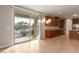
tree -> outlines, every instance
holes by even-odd
[[[26,22],[21,21],[21,22],[16,23],[15,25],[15,29],[18,30],[25,30],[29,28],[29,24]]]
[[[23,37],[24,36],[27,34],[27,29],[29,28],[29,24],[26,22],[20,21],[22,22],[19,22],[15,24],[15,30],[20,31],[20,35],[21,33]]]

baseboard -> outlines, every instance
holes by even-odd
[[[13,45],[14,44],[10,44],[8,45],[0,46],[0,48],[5,48]]]

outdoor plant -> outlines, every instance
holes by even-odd
[[[24,36],[27,34],[27,29],[29,28],[29,24],[26,22],[21,21],[21,22],[16,23],[15,25],[15,29],[18,31],[20,31],[20,35],[21,33],[23,37]]]

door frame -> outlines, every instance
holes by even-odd
[[[12,43],[13,45],[25,42],[27,42],[35,39],[31,39],[31,26],[29,26],[30,34],[29,32],[30,36],[29,34],[29,40],[25,41],[27,40],[21,42],[15,43],[15,26],[14,28],[15,22],[15,13],[17,12],[14,12],[13,15],[13,38]],[[33,15],[30,15],[29,20],[30,25],[31,24],[31,20]],[[39,21],[40,18],[37,16]],[[40,27],[39,30],[40,32]],[[27,13],[27,15],[28,15],[28,14]],[[42,20],[40,20],[40,21],[41,21]],[[35,31],[35,30],[34,29],[34,31]]]
[[[34,13],[34,15],[36,15],[37,17],[38,15],[41,22],[42,22],[43,19],[42,17],[41,19],[40,16],[44,17],[45,15],[46,14],[42,14],[38,12],[36,12],[26,9],[15,6],[12,6],[12,45],[16,44],[15,43],[15,35],[14,31],[15,31],[14,25],[15,19],[15,15],[16,11],[23,12],[25,14],[29,15],[33,15],[33,14],[31,14]],[[43,31],[42,32],[42,28],[40,28],[39,28],[40,32],[40,40],[42,37],[42,35],[41,35]],[[42,23],[41,24],[40,22],[40,27],[42,26]],[[27,13],[29,12],[32,12],[32,13]],[[27,42],[26,40],[25,42]],[[30,18],[31,20],[31,17]]]

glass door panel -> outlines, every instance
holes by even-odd
[[[41,29],[40,25],[41,21],[38,16],[34,16],[30,15],[29,16],[24,14],[15,13],[15,17],[14,28],[15,28],[14,31],[15,34],[13,35],[15,35],[14,38],[15,36],[14,43],[24,42],[25,41],[36,39],[40,39],[40,27]]]
[[[31,38],[34,39],[38,37],[39,39],[39,34],[40,36],[39,32],[40,34],[39,30],[40,32],[39,25],[39,18],[37,17],[33,17],[32,15],[31,20]]]
[[[29,30],[30,25],[30,21],[29,17],[28,17],[25,15],[24,15],[18,14],[20,15],[15,15],[15,43],[17,43],[25,41],[30,40],[29,38],[30,34],[29,35],[30,32],[30,28]]]

